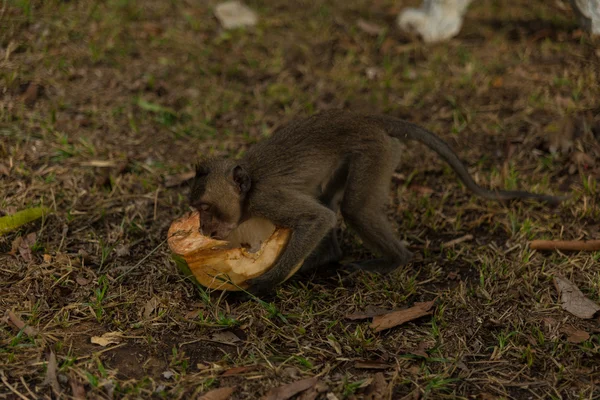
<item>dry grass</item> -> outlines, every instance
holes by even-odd
[[[248,1],[262,18],[257,29],[223,33],[211,13],[213,2],[47,1],[13,0],[0,6],[0,216],[41,203],[52,207],[54,215],[0,239],[0,316],[10,310],[35,330],[17,330],[5,320],[0,326],[0,398],[50,398],[53,390],[66,399],[84,390],[90,398],[190,398],[211,388],[237,385],[233,398],[256,398],[273,387],[317,374],[337,398],[363,398],[362,382],[377,373],[360,362],[379,361],[392,398],[600,398],[600,321],[576,319],[559,308],[551,277],[558,272],[573,280],[591,300],[600,301],[600,253],[565,254],[532,252],[526,245],[530,238],[599,238],[600,115],[598,42],[581,33],[569,8],[563,2],[482,0],[473,6],[462,34],[447,43],[427,47],[400,34],[393,26],[401,2],[354,0],[325,6],[318,2]],[[188,171],[198,156],[209,153],[236,156],[288,119],[332,107],[387,113],[409,119],[436,131],[454,147],[482,185],[572,194],[574,198],[555,210],[533,204],[501,205],[472,198],[436,156],[410,143],[393,194],[390,216],[420,258],[387,278],[363,274],[348,282],[335,272],[291,280],[264,304],[201,290],[182,277],[171,260],[164,241],[170,221],[187,210],[185,187],[165,188],[164,177]],[[438,297],[435,315],[378,334],[364,321],[349,321],[343,316],[372,307],[399,308]],[[370,257],[354,237],[341,227],[347,258]],[[103,348],[90,342],[90,337],[117,331],[123,333],[122,342]],[[587,331],[591,338],[580,344],[570,343],[563,331],[570,326]],[[386,29],[375,38],[356,27],[360,17]],[[55,386],[45,381],[51,351],[56,357],[58,368]],[[28,251],[9,254],[14,242],[35,232]],[[475,239],[444,250],[439,245],[468,233]]]

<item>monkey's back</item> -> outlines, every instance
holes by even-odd
[[[272,136],[256,144],[249,149],[244,159],[255,184],[260,185],[263,181],[273,185],[274,178],[282,187],[312,191],[330,177],[332,171],[337,170],[339,166],[355,157],[373,153],[383,155],[390,146],[391,138],[380,128],[367,123],[360,115],[340,110],[331,110],[316,114],[308,118],[296,120],[274,132]]]

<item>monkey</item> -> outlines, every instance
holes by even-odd
[[[249,292],[258,295],[268,292],[284,280],[295,267],[305,260],[301,270],[305,271],[340,259],[341,253],[335,233],[338,209],[346,223],[360,237],[367,248],[382,257],[353,263],[357,269],[386,274],[409,262],[414,255],[397,237],[384,212],[392,176],[400,162],[401,141],[408,140],[421,142],[434,151],[452,167],[458,177],[468,189],[481,198],[500,201],[516,199],[531,199],[555,206],[566,198],[522,191],[497,191],[485,189],[477,184],[449,145],[433,133],[417,125],[401,119],[385,115],[363,114],[342,110],[329,110],[301,119],[297,119],[278,129],[269,137],[251,146],[241,159],[209,158],[198,163],[189,196],[190,206],[200,211],[201,233],[223,240],[237,225],[251,217],[262,217],[281,227],[290,228],[292,232],[288,243],[273,266],[264,274],[251,280]]]

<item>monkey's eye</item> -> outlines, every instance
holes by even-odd
[[[198,205],[198,208],[203,211],[206,211],[210,210],[211,206],[212,205],[207,204],[203,204],[205,203]]]

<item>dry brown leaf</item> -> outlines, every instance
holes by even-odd
[[[379,372],[374,377],[371,383],[365,391],[364,399],[371,400],[378,400],[383,399],[387,397],[388,390],[388,386],[385,379],[383,373]]]
[[[10,310],[6,312],[6,317],[10,323],[16,327],[17,329],[22,330],[28,336],[34,336],[38,334],[38,330],[31,326],[26,325],[26,323],[19,318],[19,317]]]
[[[499,88],[503,86],[503,77],[501,76],[497,76],[499,77],[495,77],[492,81],[491,84],[493,88]]]
[[[376,36],[383,32],[383,28],[380,26],[376,24],[369,22],[366,21],[360,18],[357,22],[357,26],[364,32],[370,35],[375,36]]]
[[[36,239],[36,233],[32,232],[20,241],[18,249],[19,253],[25,261],[30,262],[32,261],[32,255],[31,246],[35,245]]]
[[[434,191],[432,188],[425,186],[416,184],[412,184],[408,186],[408,190],[424,195],[428,195],[434,193]]]
[[[564,154],[568,153],[573,147],[575,132],[575,127],[574,122],[570,117],[566,117],[558,123],[553,123],[548,125],[544,129],[548,150],[552,153],[560,152]]]
[[[0,163],[0,175],[10,176],[10,171],[9,167],[4,164]]]
[[[293,382],[289,384],[280,386],[276,388],[270,390],[266,395],[261,398],[264,400],[286,400],[297,394],[306,390],[316,385],[318,381],[318,377],[313,377]]]
[[[594,165],[594,158],[588,154],[580,151],[574,151],[571,155],[571,161],[576,164],[581,165],[585,167],[590,167]]]
[[[72,393],[72,397],[76,400],[85,400],[86,398],[86,393],[84,385],[79,381],[74,373],[71,373],[69,377],[69,382],[71,387]]]
[[[234,391],[236,387],[225,387],[212,390],[199,397],[198,400],[226,400],[230,398]]]
[[[368,361],[358,361],[354,364],[354,368],[361,369],[382,369],[382,370],[386,369],[393,368],[393,365],[384,362],[378,361],[370,361],[366,360]]]
[[[23,239],[21,236],[18,236],[12,241],[11,246],[11,250],[9,253],[10,255],[15,256],[16,256]]]
[[[77,276],[75,280],[79,285],[84,286],[90,283],[92,281],[89,279],[85,278],[81,276]]]
[[[39,85],[37,83],[31,82],[28,86],[26,90],[21,97],[22,101],[28,106],[32,106],[35,102],[37,99],[39,95],[40,89]]]
[[[257,370],[257,366],[242,366],[240,367],[235,367],[227,370],[220,376],[233,376],[238,375],[249,372]]]
[[[567,336],[567,341],[571,343],[575,343],[576,344],[584,342],[590,338],[590,334],[585,331],[577,329],[571,326],[565,326],[559,330]]]
[[[97,344],[101,346],[105,347],[111,344],[119,344],[122,340],[122,333],[117,331],[113,332],[105,332],[101,337],[95,336],[91,337],[90,341],[94,344]]]
[[[56,394],[59,395],[61,392],[57,377],[58,366],[57,365],[56,357],[53,351],[50,351],[48,358],[46,373],[46,378],[45,376],[44,384],[50,385]]]
[[[396,311],[383,315],[375,316],[371,324],[371,327],[376,333],[405,323],[421,317],[432,314],[431,308],[434,306],[435,300],[433,301],[416,303],[413,307],[407,309]]]
[[[395,310],[392,310],[371,306],[367,306],[365,311],[361,311],[346,315],[345,318],[351,320],[359,320],[371,318],[380,315],[386,314],[391,312]]]
[[[159,305],[159,301],[156,297],[152,297],[145,305],[144,307],[143,316],[144,319],[150,319],[151,316],[154,311],[158,306]]]
[[[227,344],[234,344],[239,342],[242,340],[236,335],[230,331],[218,331],[220,332],[216,332],[211,335],[211,340],[215,341],[216,342]]]
[[[586,297],[579,289],[579,288],[567,279],[558,275],[554,277],[554,283],[560,298],[561,307],[565,310],[578,317],[584,319],[592,319],[600,309],[600,306]]]
[[[300,394],[297,398],[297,400],[314,400],[322,393],[326,393],[329,389],[329,387],[324,383],[320,381],[319,381],[312,387],[306,390]]]

